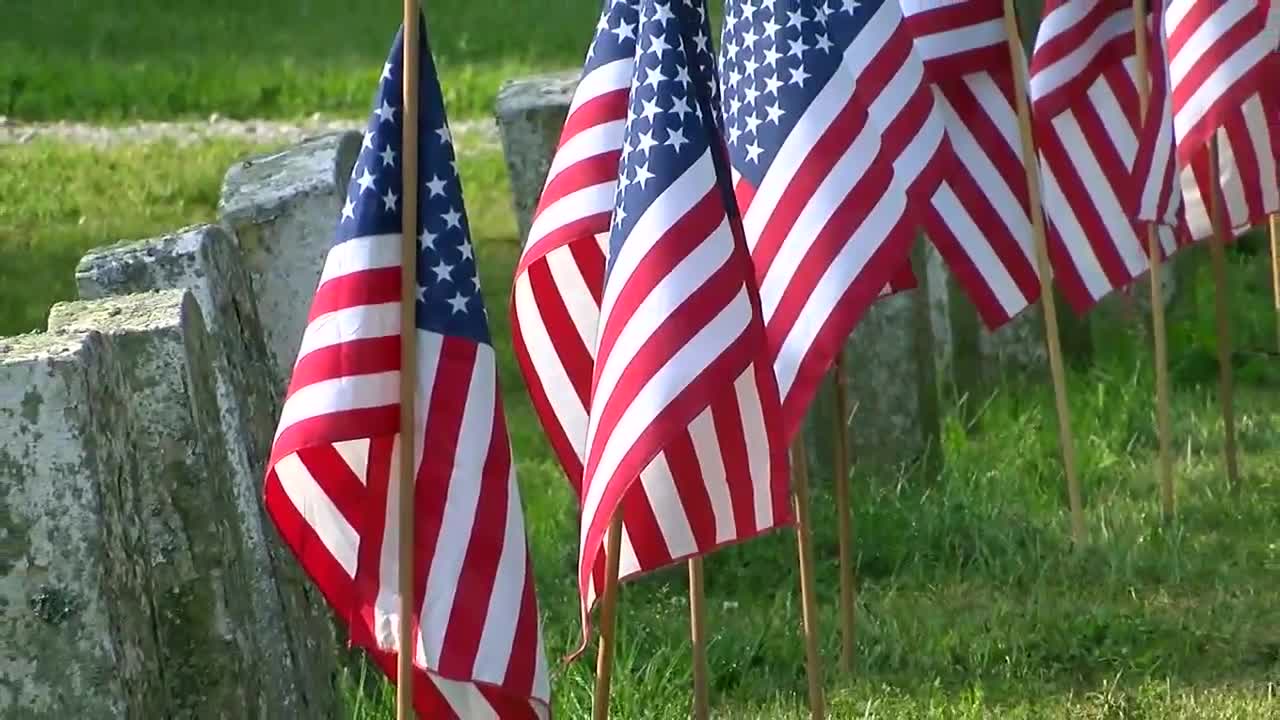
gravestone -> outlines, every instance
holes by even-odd
[[[304,141],[283,151],[246,159],[231,166],[224,179],[218,207],[219,220],[236,238],[253,282],[259,313],[271,321],[265,324],[266,342],[274,362],[277,385],[282,393],[287,383],[325,257],[333,241],[335,224],[340,214],[351,172],[361,146],[360,133],[342,132]]]
[[[496,117],[510,180],[520,239],[527,238],[531,221],[568,113],[580,73],[576,71],[506,82],[499,90],[496,102]]]
[[[929,265],[930,250],[919,240],[912,256],[918,287],[881,298],[870,307],[849,338],[845,348],[845,378],[850,402],[849,437],[854,462],[874,467],[898,469],[910,462],[938,459],[941,423],[939,385],[948,340],[946,328],[937,324],[941,294],[936,285],[945,279],[934,276],[938,268]]]
[[[91,251],[81,261],[75,275],[81,298],[96,298],[165,289],[189,289],[197,301],[213,341],[211,356],[221,435],[225,438],[241,542],[240,551],[250,586],[256,653],[263,657],[267,683],[299,694],[311,708],[326,708],[333,697],[333,679],[338,670],[338,647],[329,611],[288,550],[284,548],[262,509],[261,489],[281,399],[277,389],[272,358],[266,346],[251,282],[233,237],[221,226],[202,224],[154,239],[125,243]]]
[[[196,297],[183,289],[58,304],[50,313],[50,332],[0,341],[0,496],[3,560],[0,564],[0,707],[13,708],[4,717],[127,717],[222,718],[328,716],[336,708],[331,700],[307,697],[296,684],[283,680],[276,655],[264,651],[254,594],[275,589],[257,584],[252,560],[247,558],[233,456],[226,439],[216,383],[218,345],[208,332]]]
[[[113,482],[129,473],[128,440],[123,420],[128,408],[106,338],[96,333],[31,334],[0,340],[0,483],[0,704],[11,718],[162,716],[158,678],[149,666],[157,655],[149,614],[137,600],[145,597],[146,555],[130,514],[130,488]],[[123,598],[133,599],[133,608],[120,602]]]

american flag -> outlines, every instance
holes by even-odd
[[[771,358],[782,397],[784,424],[789,437],[798,431],[821,378],[860,317],[878,296],[914,284],[907,261],[916,225],[907,215],[908,196],[929,197],[945,169],[944,130],[933,114],[933,99],[923,80],[924,72],[895,1],[833,2],[822,0],[731,0],[727,3],[721,50],[721,75],[726,107],[725,124],[736,192],[760,292]]]
[[[580,587],[584,621],[603,580],[603,537],[614,511],[622,510],[622,580],[791,523],[786,450],[780,429],[777,387],[763,357],[763,332],[746,252],[731,230],[734,213],[718,157],[716,84],[704,1],[613,0],[605,3],[517,271],[511,306],[516,349],[534,406],[582,504]]]
[[[1137,77],[1133,6],[1131,0],[1050,0],[1045,5],[1031,65],[1031,102],[1044,191],[1044,209],[1049,225],[1049,247],[1058,285],[1077,312],[1084,312],[1110,292],[1125,287],[1149,268],[1145,232],[1137,221],[1138,187],[1134,173],[1143,129],[1159,130],[1156,124],[1143,125]],[[1162,113],[1164,86],[1152,82],[1155,110]],[[1163,232],[1172,239],[1171,228]]]
[[[548,716],[549,685],[519,496],[496,376],[496,366],[443,100],[423,29],[421,53],[419,187],[409,189],[419,200],[416,419],[414,450],[416,455],[413,652],[418,673],[413,684],[415,705],[422,718],[544,718]],[[311,309],[273,445],[264,491],[267,510],[293,552],[349,629],[352,644],[366,648],[389,676],[395,674],[399,619],[398,484],[393,480],[399,452],[400,298],[402,82],[402,30],[383,69],[373,111]]]
[[[1002,3],[997,0],[900,0],[907,23],[925,67],[957,163],[927,205],[921,208],[926,230],[989,328],[999,327],[1039,298],[1040,290],[1032,240],[1029,200],[1014,98],[1014,76],[1004,28]]]
[[[621,509],[623,522],[619,577],[633,576],[787,524],[790,520],[786,450],[778,424],[779,400],[771,369],[764,361],[763,329],[745,247],[732,231],[735,216],[716,127],[716,90],[705,3],[700,0],[614,0],[606,2],[515,278],[512,301],[516,348],[535,407],[582,504],[579,574],[584,626],[603,577],[603,539],[612,515]]]
[[[1280,153],[1280,128],[1269,120],[1280,113],[1280,60],[1274,51],[1280,43],[1280,6],[1270,0],[1170,0],[1163,6],[1173,102],[1173,121],[1177,144],[1188,231],[1194,240],[1211,236],[1213,232],[1208,210],[1213,183],[1218,182],[1224,199],[1227,224],[1235,234],[1264,221],[1268,213],[1280,211],[1277,158]],[[1207,143],[1216,135],[1220,150],[1220,177],[1210,177]]]

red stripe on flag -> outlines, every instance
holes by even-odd
[[[398,335],[380,337],[356,339],[320,348],[309,353],[300,359],[294,369],[290,382],[290,394],[316,383],[347,377],[397,371],[400,367],[399,354],[400,343]]]
[[[314,581],[329,604],[340,618],[348,618],[352,604],[352,583],[350,578],[304,518],[297,510],[281,485],[275,471],[269,471],[264,490],[264,505],[282,539],[291,550],[308,576]]]
[[[630,92],[626,87],[598,95],[583,103],[573,110],[572,114],[568,116],[561,134],[560,146],[562,146],[569,140],[583,132],[611,120],[624,120],[627,115]]]
[[[363,519],[357,509],[363,507],[366,493],[364,485],[332,444],[298,449],[296,456],[312,476],[317,484],[330,499],[352,528],[360,528]]]
[[[273,444],[269,466],[304,447],[368,438],[372,436],[395,434],[399,426],[399,404],[335,412],[307,418],[290,426],[278,436]]]
[[[318,287],[308,317],[308,323],[327,313],[368,305],[374,305],[398,302],[400,298],[400,267],[392,267],[361,270],[327,280]]]
[[[697,552],[704,552],[715,545],[716,539],[715,519],[710,495],[689,433],[685,432],[677,436],[665,449],[666,460],[674,479],[674,485],[694,539]]]

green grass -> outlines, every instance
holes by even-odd
[[[221,0],[213,3],[184,0],[56,0],[52,2],[5,1],[0,26],[0,114],[24,120],[76,119],[98,121],[203,117],[215,112],[227,117],[294,117],[320,113],[357,117],[364,116],[401,15],[399,2],[350,3],[339,0]],[[539,2],[520,0],[427,0],[428,27],[450,111],[454,118],[491,114],[495,92],[503,80],[532,72],[580,66],[600,7],[598,0],[555,0]]]
[[[0,336],[43,327],[50,303],[74,296],[73,268],[87,248],[124,239],[140,238],[213,218],[222,176],[228,166],[248,149],[243,143],[213,142],[194,148],[177,148],[169,143],[127,145],[105,152],[86,147],[41,142],[19,146],[0,146],[0,270]]]
[[[860,584],[857,662],[851,677],[826,669],[833,718],[982,718],[1280,718],[1274,687],[1280,670],[1280,379],[1275,360],[1243,351],[1236,373],[1245,484],[1239,497],[1228,493],[1219,466],[1220,441],[1210,287],[1202,280],[1171,317],[1180,512],[1178,524],[1161,527],[1151,468],[1155,444],[1147,344],[1140,332],[1098,326],[1096,362],[1069,377],[1091,542],[1080,554],[1070,551],[1050,391],[1044,377],[1032,376],[953,403],[944,428],[945,472],[932,481],[913,468],[898,474],[861,471],[853,476]],[[175,152],[164,146],[91,151],[54,145],[5,148],[0,170],[0,208],[0,313],[6,333],[39,327],[50,302],[72,296],[70,276],[79,252],[93,244],[150,235],[211,216],[223,167],[250,147],[216,143]],[[578,640],[573,574],[577,533],[573,499],[542,438],[511,355],[505,300],[518,247],[500,155],[485,149],[460,161],[497,346],[554,675],[555,709],[559,718],[587,717],[593,673],[589,660],[565,667],[557,662]],[[804,679],[793,537],[780,533],[712,555],[707,563],[712,689],[717,718],[802,718]],[[687,591],[681,567],[626,585],[622,594],[614,718],[678,718],[688,713]],[[814,454],[815,520],[824,658],[832,661],[837,651],[834,517],[826,452]],[[1247,255],[1248,245],[1233,256],[1237,347],[1255,350],[1274,346],[1264,257]],[[392,718],[388,688],[358,663],[345,679],[354,719]]]

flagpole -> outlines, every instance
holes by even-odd
[[[709,692],[706,644],[706,621],[703,560],[701,556],[695,556],[688,561],[690,604],[691,653],[693,689],[692,720],[709,720]]]
[[[420,65],[419,0],[403,0],[403,37],[402,190],[400,373],[400,435],[398,499],[399,586],[399,644],[397,656],[397,720],[413,719],[413,662],[417,644],[414,640],[413,576],[415,463],[416,459],[415,415],[415,394],[417,383],[416,328],[417,280],[417,224],[419,72]]]
[[[1172,465],[1172,439],[1170,415],[1170,385],[1167,354],[1167,335],[1162,287],[1163,252],[1155,224],[1147,224],[1148,253],[1150,261],[1151,309],[1153,324],[1158,440],[1159,453],[1157,467],[1157,476],[1160,489],[1163,520],[1167,522],[1174,520],[1176,507]],[[1133,6],[1140,116],[1145,123],[1148,111],[1151,91],[1149,73],[1148,27],[1144,0],[1134,0]]]
[[[1034,139],[1027,95],[1026,60],[1020,36],[1013,0],[1003,0],[1005,32],[1013,69],[1015,99],[1020,128],[1023,161],[1027,182],[1033,233],[1045,320],[1045,333],[1055,396],[1061,450],[1068,491],[1072,537],[1078,548],[1085,541],[1085,529],[1067,396],[1065,374],[1052,281],[1052,271],[1048,254],[1038,164],[1038,155]]]
[[[834,455],[833,470],[837,512],[838,552],[839,556],[841,638],[840,671],[846,675],[852,672],[855,643],[856,603],[856,581],[853,554],[852,508],[850,499],[849,452],[847,423],[849,416],[844,370],[844,354],[842,350],[836,354],[833,370],[834,394]]]
[[[1280,347],[1280,213],[1270,215],[1270,232],[1271,266],[1272,271],[1274,304],[1276,313],[1277,331],[1277,342]]]
[[[794,486],[794,504],[800,573],[802,608],[802,624],[805,643],[809,706],[812,720],[822,720],[825,716],[825,703],[823,693],[823,673],[817,638],[817,609],[809,509],[810,505],[806,451],[803,440],[803,431],[799,431],[792,447],[791,457]]]
[[[606,569],[604,585],[601,597],[600,625],[595,684],[593,696],[592,715],[593,720],[607,720],[609,716],[609,705],[616,638],[616,617],[618,602],[618,584],[622,529],[622,511],[619,506],[612,517],[608,530],[606,544]]]
[[[1216,131],[1208,145],[1211,184],[1210,211],[1213,234],[1210,243],[1212,269],[1215,282],[1215,302],[1220,374],[1220,399],[1224,423],[1224,457],[1229,486],[1234,491],[1239,489],[1239,477],[1238,460],[1236,449],[1233,401],[1233,382],[1231,362],[1232,346],[1230,333],[1225,245],[1229,231],[1225,224],[1224,214],[1225,210],[1221,189],[1218,137]]]

